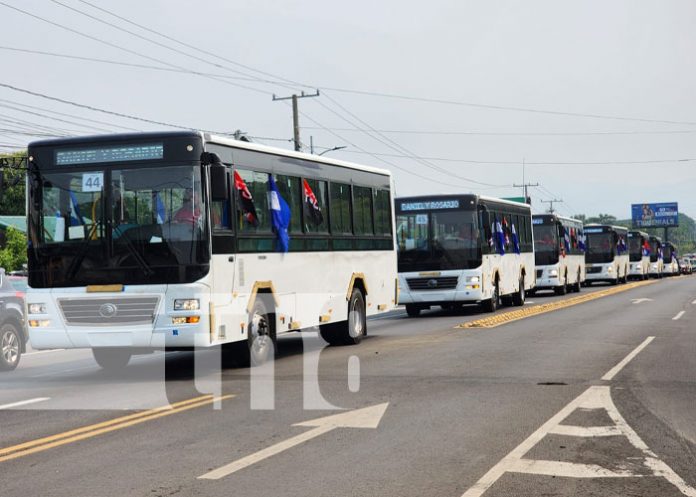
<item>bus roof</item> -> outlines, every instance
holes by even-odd
[[[198,138],[206,142],[257,151],[271,154],[297,158],[326,164],[339,166],[387,176],[391,176],[391,172],[387,170],[324,157],[316,155],[292,151],[280,148],[256,144],[194,130],[183,130],[179,131],[146,132],[138,133],[117,133],[71,137],[41,140],[30,142],[28,147],[38,147],[89,144],[108,142],[117,142],[133,140],[145,140],[159,138],[183,138],[187,137]]]
[[[534,218],[547,220],[556,219],[563,221],[570,224],[578,224],[582,225],[582,221],[577,219],[559,215],[557,214],[550,214],[534,214],[532,217]]]
[[[602,229],[607,228],[616,231],[623,231],[627,232],[628,228],[620,226],[612,225],[608,225],[592,223],[590,224],[586,224],[585,227],[602,228]]]
[[[643,237],[647,239],[649,237],[648,233],[642,231],[636,230],[629,230],[628,234],[638,234]]]
[[[424,200],[428,199],[451,198],[457,197],[462,198],[469,198],[477,201],[481,200],[489,202],[494,202],[516,207],[526,207],[531,209],[530,204],[522,203],[504,199],[479,195],[472,193],[459,194],[455,193],[451,194],[441,194],[417,195],[397,197],[395,200]]]
[[[205,142],[265,153],[290,157],[353,169],[387,176],[391,176],[391,172],[388,170],[357,164],[351,162],[300,152],[248,142],[237,140],[231,138],[205,133],[203,135]]]

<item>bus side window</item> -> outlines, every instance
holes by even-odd
[[[211,218],[212,228],[215,230],[227,230],[231,229],[229,201],[213,201],[211,204]]]
[[[357,235],[371,235],[374,233],[373,224],[372,197],[371,189],[369,187],[353,186],[353,202],[354,224],[354,233]]]
[[[382,190],[374,189],[375,223],[375,233],[379,235],[392,235],[391,224],[391,205],[389,191],[387,190]]]
[[[304,226],[305,233],[328,233],[328,198],[327,200],[328,185],[326,181],[311,179],[304,179],[309,189],[316,199],[317,209],[311,207],[303,192]]]
[[[278,189],[282,197],[287,203],[290,209],[291,213],[289,231],[291,233],[296,233],[301,232],[301,193],[300,189],[301,185],[300,178],[282,175],[276,175],[275,178]]]
[[[331,233],[335,235],[347,235],[352,233],[351,218],[351,196],[350,185],[341,183],[336,183],[332,182],[330,185],[330,205],[331,227]]]
[[[239,194],[235,191],[235,196],[237,216],[236,225],[242,233],[271,233],[270,212],[270,208],[268,204],[268,174],[254,171],[238,169],[237,172],[244,182],[251,196],[250,200],[246,206],[242,205]],[[247,207],[253,207],[258,221],[255,227],[254,223],[249,220],[249,216],[245,215]]]

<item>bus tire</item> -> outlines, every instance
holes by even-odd
[[[346,321],[320,326],[320,336],[331,345],[356,345],[360,343],[362,339],[366,334],[367,329],[366,324],[366,309],[364,296],[359,288],[353,288],[348,304],[348,311]]]
[[[575,293],[579,293],[581,290],[581,274],[580,270],[578,270],[576,283],[572,286],[572,291]]]
[[[515,293],[512,298],[513,304],[516,306],[524,306],[526,297],[526,291],[524,285],[524,277],[520,277],[519,286],[518,292]]]
[[[23,347],[22,342],[22,337],[18,327],[11,322],[5,322],[0,328],[0,371],[12,371],[17,367],[20,361]]]
[[[270,307],[265,298],[256,298],[250,314],[250,319],[247,330],[247,341],[242,343],[246,345],[246,355],[249,357],[244,357],[250,366],[259,366],[274,358],[276,342],[275,317],[275,313],[270,312]]]
[[[410,317],[418,317],[420,314],[421,308],[413,304],[406,304],[405,308],[406,308],[407,315]]]
[[[568,293],[567,274],[566,272],[566,274],[563,283],[563,284],[559,286],[554,289],[556,294],[560,296],[565,295]]]
[[[132,355],[131,351],[125,348],[109,347],[105,347],[103,348],[93,348],[92,351],[94,359],[100,367],[106,371],[118,371],[126,367],[129,362]]]
[[[484,311],[491,313],[495,312],[498,308],[500,304],[499,281],[497,276],[493,288],[493,294],[491,298],[483,302],[482,306]]]

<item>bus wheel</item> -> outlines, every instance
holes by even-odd
[[[524,277],[520,277],[518,293],[517,291],[512,298],[514,306],[524,306],[526,295],[524,284]]]
[[[103,369],[107,371],[117,371],[123,369],[129,362],[132,354],[128,349],[111,347],[106,348],[93,348],[92,351],[94,358],[98,365]]]
[[[247,339],[248,361],[251,366],[256,366],[261,365],[272,359],[275,351],[275,343],[276,339],[275,326],[275,314],[269,313],[266,303],[263,298],[257,298],[252,309],[250,321],[248,327]]]
[[[578,270],[576,283],[573,285],[572,290],[575,293],[579,293],[581,290],[581,272]]]
[[[418,317],[420,313],[421,309],[421,308],[413,304],[406,304],[406,311],[408,316],[411,317]]]
[[[482,306],[484,311],[492,313],[496,311],[500,304],[499,284],[499,280],[496,278],[491,299],[485,301]]]
[[[320,336],[331,345],[354,345],[359,343],[366,334],[367,329],[366,324],[366,318],[365,301],[362,292],[358,289],[354,287],[348,305],[348,313],[346,321],[320,326]]]
[[[13,323],[4,323],[0,329],[0,371],[10,371],[15,369],[19,364],[22,352],[22,347],[21,336],[18,328]]]
[[[559,286],[555,288],[555,291],[556,295],[565,295],[568,293],[567,274],[566,272],[565,278],[562,285]]]

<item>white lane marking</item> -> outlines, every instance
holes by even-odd
[[[655,336],[651,336],[647,338],[621,361],[603,376],[601,379],[605,381],[609,381],[613,379],[628,363],[650,343],[654,340]]]
[[[587,427],[564,425],[560,425],[560,424],[548,432],[551,434],[579,437],[597,437],[616,436],[621,434],[617,427],[612,426]]]
[[[300,444],[337,428],[365,428],[376,429],[388,406],[388,402],[342,413],[294,424],[293,426],[313,427],[313,429],[278,443],[198,477],[198,479],[206,479],[217,480]]]
[[[0,410],[10,409],[22,406],[50,400],[50,397],[38,397],[40,398],[35,398],[17,402],[3,405],[0,405]]]
[[[632,299],[632,303],[635,304],[639,304],[643,302],[648,302],[653,301],[653,299],[647,298],[635,298],[637,299]]]
[[[82,370],[89,369],[99,370],[100,368],[95,365],[86,366],[75,368],[67,369],[47,372],[35,375],[30,376],[30,378],[37,378],[55,375],[60,375],[65,373],[69,373]]]
[[[66,350],[67,349],[51,349],[47,350],[42,350],[26,353],[22,355],[24,357],[36,355],[43,354],[58,352]]]
[[[681,319],[681,318],[685,313],[685,311],[680,311],[679,313],[672,318],[672,320],[676,321],[677,320]]]
[[[589,388],[550,419],[486,473],[483,477],[464,493],[462,497],[480,497],[502,476],[507,472],[576,478],[615,478],[634,477],[639,478],[648,476],[665,478],[683,494],[689,497],[696,497],[696,490],[684,482],[673,470],[657,457],[622,417],[611,398],[610,386],[594,386]],[[604,429],[611,428],[617,431],[619,435],[626,437],[632,445],[643,453],[642,464],[653,472],[650,476],[625,470],[613,471],[597,465],[572,463],[559,461],[525,459],[524,455],[548,434],[564,431],[570,436],[574,436],[569,429],[574,428],[583,436],[588,435],[582,432],[588,427],[575,427],[559,424],[577,409],[604,409],[615,424],[610,427],[589,427],[590,430],[598,430],[601,434]]]
[[[696,305],[696,300],[695,300],[691,302],[693,305]]]

